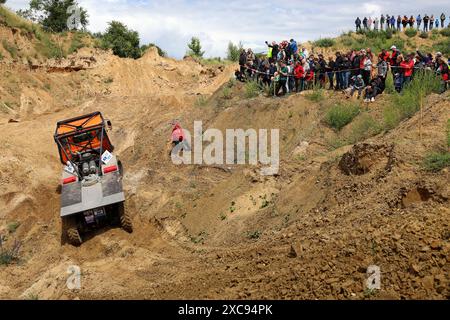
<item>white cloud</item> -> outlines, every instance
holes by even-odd
[[[278,40],[294,38],[300,41],[312,40],[322,37],[334,36],[354,28],[353,22],[357,16],[388,14],[412,14],[425,13],[438,15],[443,11],[450,15],[450,5],[448,0],[436,0],[425,3],[420,0],[375,1],[347,0],[336,1],[328,0],[301,1],[291,0],[255,0],[246,2],[234,0],[169,0],[165,1],[149,0],[79,0],[80,4],[87,9],[90,17],[89,29],[93,31],[105,31],[108,21],[120,20],[140,34],[142,43],[152,42],[158,44],[172,56],[179,58],[185,54],[188,40],[193,36],[199,36],[207,56],[224,56],[229,41],[237,42],[242,41],[245,45],[262,51],[265,47],[264,41]],[[8,0],[7,5],[15,9],[27,7],[28,0]]]

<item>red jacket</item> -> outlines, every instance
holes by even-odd
[[[299,65],[294,68],[294,75],[296,79],[299,79],[304,77],[304,69],[302,65]]]
[[[381,52],[378,57],[380,58],[378,59],[381,59],[387,62],[389,62],[390,56],[388,52],[385,52],[383,55],[383,52]]]
[[[439,68],[439,69],[441,73],[442,78],[444,81],[448,81],[449,79],[449,69],[448,65],[444,63],[445,64],[440,65]]]
[[[184,134],[183,130],[179,124],[178,123],[173,127],[172,132],[172,141],[174,142],[179,141],[179,142],[183,141],[185,137]]]
[[[409,77],[412,76],[413,71],[414,67],[414,61],[412,60],[408,61],[410,62],[403,61],[400,63],[400,67],[401,67],[405,77]]]
[[[364,64],[366,59],[365,55],[364,57],[360,59],[360,63],[359,67],[360,69],[364,69]]]
[[[397,50],[393,50],[395,51],[392,51],[391,59],[390,60],[390,64],[395,66],[396,64],[397,66],[397,57],[399,56],[400,52]]]
[[[305,79],[306,81],[310,81],[314,79],[314,71],[312,70],[310,70],[306,75]]]

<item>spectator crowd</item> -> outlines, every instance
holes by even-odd
[[[356,31],[371,30],[377,31],[380,30],[395,30],[399,31],[404,30],[415,27],[419,30],[422,29],[425,33],[434,28],[444,28],[446,24],[446,16],[443,12],[440,16],[435,18],[434,15],[425,14],[422,18],[421,13],[415,17],[412,15],[408,17],[407,15],[398,15],[395,18],[395,15],[383,14],[379,17],[372,18],[372,17],[360,19],[358,16],[355,21]],[[447,26],[450,27],[450,21]]]
[[[278,96],[291,92],[300,92],[304,90],[315,88],[325,88],[342,91],[349,97],[357,93],[358,98],[364,96],[366,102],[372,101],[385,90],[387,76],[391,71],[395,88],[399,92],[412,81],[415,75],[420,72],[434,72],[442,79],[442,93],[447,89],[449,81],[449,68],[448,63],[439,51],[434,56],[430,53],[424,53],[418,50],[412,53],[402,53],[395,45],[376,54],[369,48],[344,52],[337,52],[332,56],[326,57],[322,54],[310,54],[305,47],[301,47],[295,40],[286,41],[266,43],[268,50],[267,54],[256,54],[250,49],[241,49],[239,60],[240,69],[235,74],[237,79],[241,81],[257,81],[259,85],[270,90],[271,94]]]

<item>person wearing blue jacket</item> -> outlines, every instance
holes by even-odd
[[[297,59],[298,57],[298,46],[297,42],[293,39],[290,39],[290,45],[289,43],[291,55],[292,56],[291,59]]]
[[[420,14],[419,14],[416,19],[417,26],[417,30],[420,30],[421,22],[422,22],[422,18]]]
[[[395,29],[396,19],[392,14],[391,19],[391,28],[394,29]]]

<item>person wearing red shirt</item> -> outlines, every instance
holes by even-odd
[[[304,82],[305,72],[302,64],[301,61],[297,61],[294,70],[294,74],[295,86],[296,92],[299,92],[304,90]]]
[[[390,58],[390,54],[385,50],[387,49],[382,49],[382,50],[378,57],[381,60],[385,60],[383,61],[389,62]]]
[[[171,135],[172,145],[173,147],[181,143],[185,140],[185,135],[183,130],[179,122],[175,121],[172,124],[172,131]]]
[[[400,54],[400,52],[401,51],[397,50],[396,46],[392,46],[391,49],[392,51],[390,59],[390,64],[393,75],[398,72],[400,72],[399,68],[398,67],[397,59]]]
[[[442,79],[441,93],[444,93],[447,89],[449,82],[450,75],[449,74],[450,72],[448,64],[446,63],[445,62],[443,58],[439,58],[437,62],[438,64],[438,70],[441,75]]]
[[[402,87],[403,87],[408,84],[411,80],[414,68],[414,62],[411,58],[410,56],[407,56],[405,60],[400,63],[400,65],[403,75],[403,82]]]

